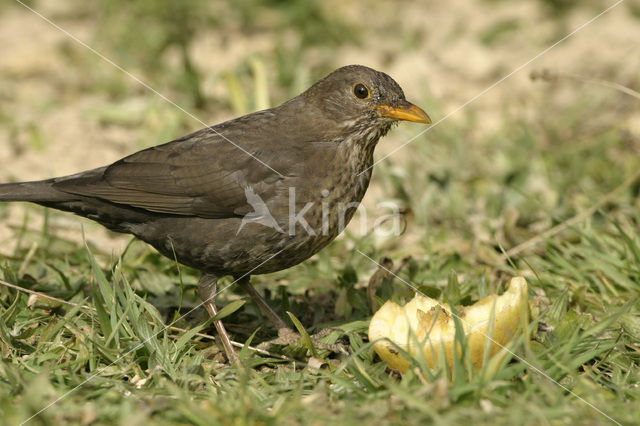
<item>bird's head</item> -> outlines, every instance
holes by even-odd
[[[397,83],[385,73],[360,65],[350,65],[338,69],[316,83],[301,95],[307,103],[311,103],[322,112],[323,116],[336,122],[342,131],[365,132],[375,134],[376,138],[385,134],[393,124],[400,120],[429,124],[431,121],[428,115],[420,108],[407,101],[403,91]]]

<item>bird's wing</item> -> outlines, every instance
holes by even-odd
[[[254,210],[247,201],[245,190],[250,188],[266,200],[277,191],[275,183],[279,180],[295,175],[295,162],[284,162],[279,143],[268,144],[255,137],[246,138],[246,132],[240,132],[246,139],[234,141],[241,149],[208,129],[204,129],[181,139],[135,153],[105,168],[61,179],[54,184],[54,188],[68,193],[97,198],[154,212],[169,214],[195,216],[211,218],[240,217]],[[266,165],[277,164],[274,168],[280,173],[275,172]]]

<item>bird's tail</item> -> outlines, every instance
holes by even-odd
[[[66,194],[53,188],[52,185],[54,183],[53,179],[38,181],[0,184],[0,202],[11,201],[24,201],[38,203],[58,202],[63,201],[68,198],[68,194]]]

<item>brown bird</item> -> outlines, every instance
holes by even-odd
[[[274,272],[291,267],[311,257],[335,238],[352,217],[369,184],[375,145],[399,119],[430,124],[430,118],[423,110],[407,101],[400,86],[386,74],[364,66],[353,65],[340,68],[317,82],[302,94],[276,107],[246,115],[196,132],[176,140],[132,154],[110,165],[73,175],[32,182],[0,184],[0,201],[27,201],[87,217],[117,232],[130,233],[153,246],[165,256],[202,271],[198,286],[199,294],[209,314],[216,315],[217,279],[231,274],[279,330],[288,330],[287,325],[249,283],[250,275]],[[213,321],[230,360],[236,360],[230,340],[221,321]]]

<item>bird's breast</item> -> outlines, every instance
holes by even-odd
[[[300,177],[288,185],[287,206],[281,206],[280,211],[286,211],[288,229],[304,235],[301,239],[308,243],[312,240],[325,245],[343,231],[357,210],[367,190],[371,176],[371,167],[373,160],[373,149],[364,149],[354,140],[344,140],[330,158],[319,156],[316,161],[324,160],[311,170],[312,174]]]

